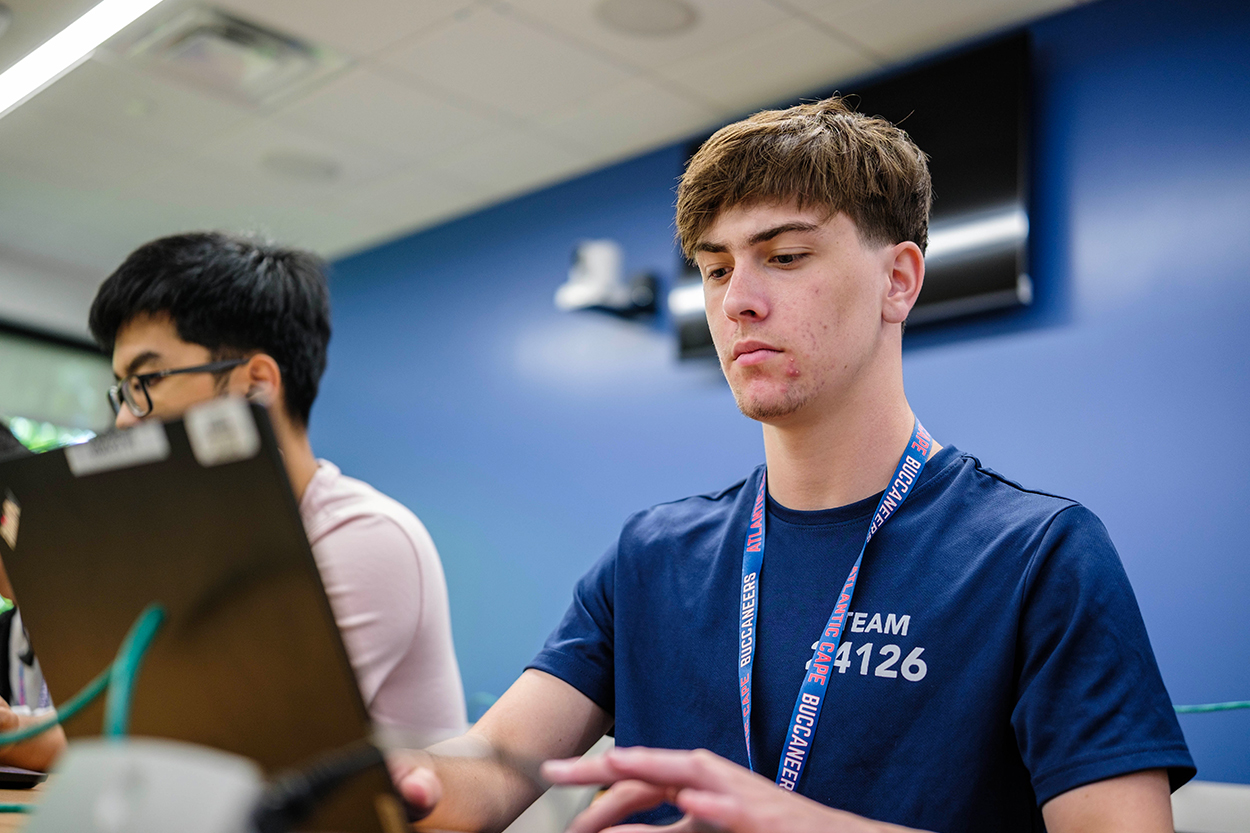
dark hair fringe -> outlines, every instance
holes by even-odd
[[[865,240],[887,245],[910,239],[925,250],[932,192],[926,157],[904,131],[884,119],[855,112],[842,96],[835,95],[821,101],[780,110],[762,112],[716,131],[690,159],[677,189],[677,236],[687,258],[721,212],[732,207],[774,202],[795,202],[799,208],[815,207],[848,214]]]
[[[151,241],[133,252],[101,285],[88,317],[91,333],[104,350],[110,354],[119,331],[138,316],[168,314],[181,340],[206,347],[216,359],[262,352],[272,357],[281,371],[285,406],[289,417],[306,427],[325,367],[327,348],[331,333],[329,297],[324,262],[310,252],[278,246],[264,240],[218,232],[179,234]]]

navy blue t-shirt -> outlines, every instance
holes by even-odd
[[[1104,527],[1092,513],[1073,501],[1024,489],[949,446],[931,459],[907,502],[875,535],[867,551],[799,793],[829,805],[883,821],[937,831],[1018,831],[1043,828],[1039,808],[1046,800],[1082,784],[1148,768],[1167,767],[1174,789],[1196,772],[1154,660],[1132,590]],[[618,745],[709,749],[742,765],[747,763],[737,686],[738,618],[742,549],[762,468],[726,491],[655,506],[628,519],[617,542],[579,582],[569,611],[531,666],[562,678],[614,716]],[[803,513],[769,502],[753,682],[752,742],[757,772],[774,779],[805,666],[867,532],[879,495],[841,508]],[[676,810],[646,813],[647,821],[673,820]]]

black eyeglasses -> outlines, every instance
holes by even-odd
[[[163,370],[127,376],[108,389],[108,397],[115,415],[119,413],[123,402],[127,407],[136,418],[145,417],[153,411],[153,405],[147,385],[152,381],[173,375],[191,373],[215,373],[231,369],[247,362],[249,359],[241,358],[213,362],[189,367]]]

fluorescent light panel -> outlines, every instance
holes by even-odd
[[[0,75],[0,118],[91,56],[94,50],[139,17],[157,5],[162,0],[104,0]]]

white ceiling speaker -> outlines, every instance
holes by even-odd
[[[674,35],[692,28],[698,20],[698,14],[693,6],[683,0],[603,0],[596,6],[595,13],[599,21],[608,28],[617,32],[634,36],[652,37]]]

